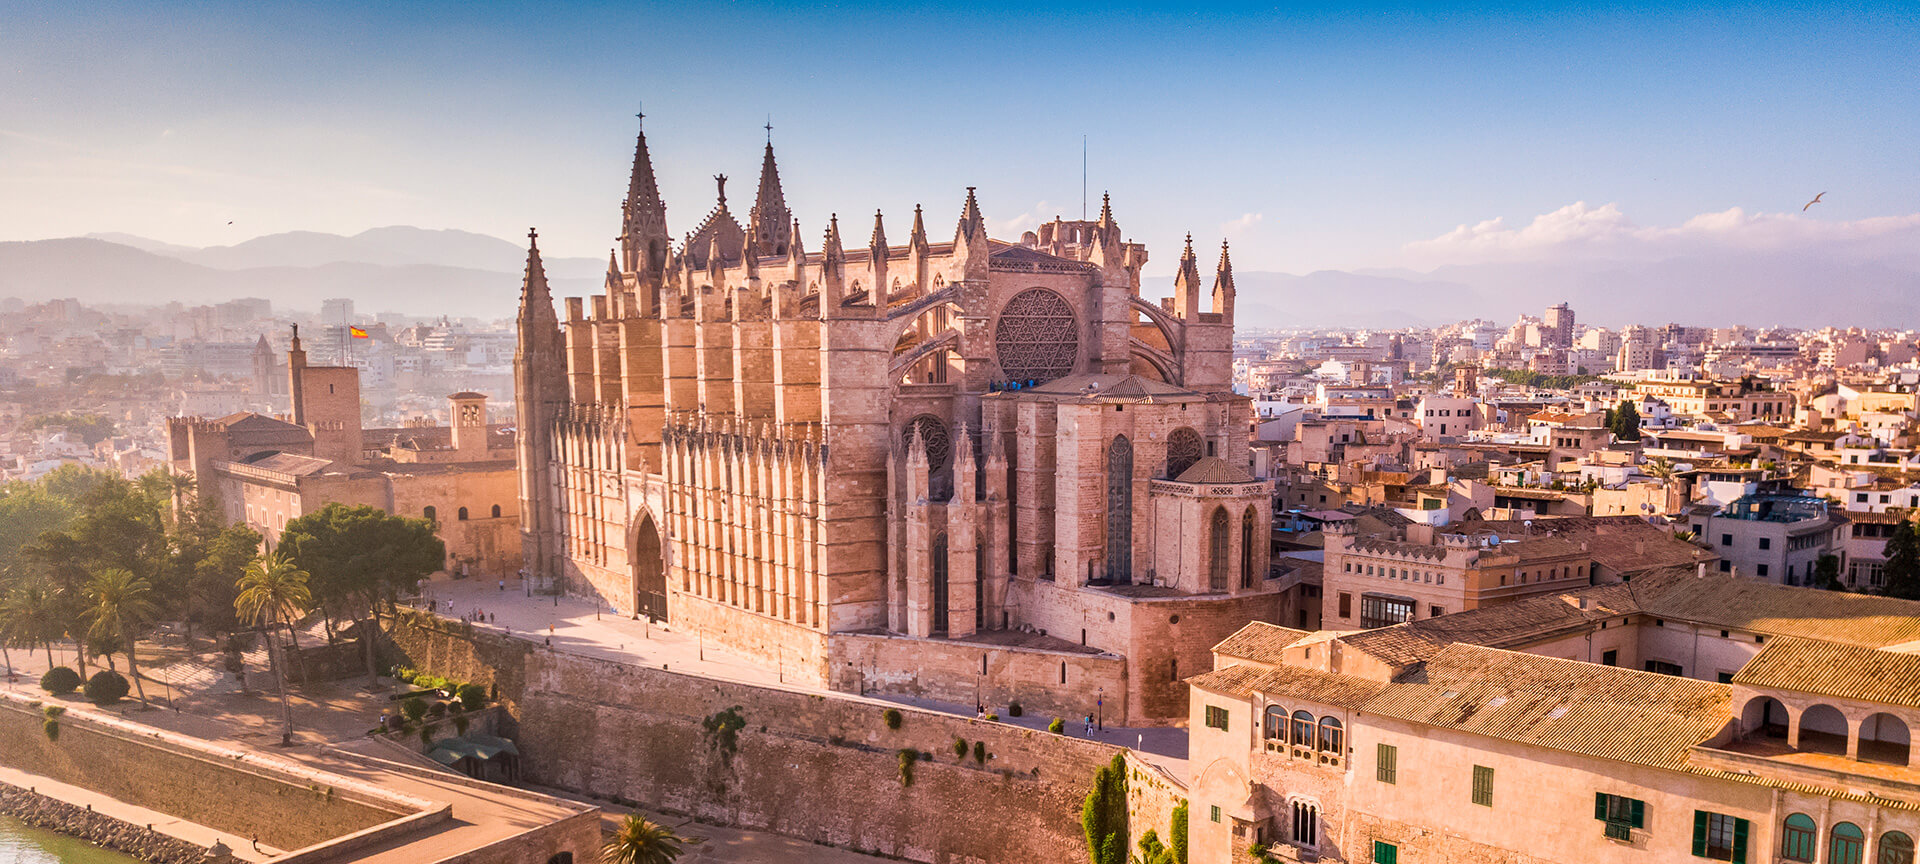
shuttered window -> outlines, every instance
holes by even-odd
[[[1214,706],[1205,706],[1205,725],[1214,728],[1224,731],[1228,730],[1228,709]]]
[[[1628,841],[1632,841],[1632,829],[1645,827],[1645,803],[1639,800],[1605,793],[1596,793],[1595,818],[1605,823],[1605,835],[1610,838]]]
[[[1397,864],[1397,849],[1396,845],[1374,840],[1372,857],[1375,864]]]
[[[1747,849],[1750,826],[1747,820],[1707,811],[1696,810],[1694,816],[1692,854],[1697,857],[1727,861],[1743,864],[1747,861]]]
[[[1492,807],[1493,768],[1475,765],[1473,769],[1472,800],[1475,805]]]
[[[1385,744],[1377,744],[1376,775],[1379,782],[1391,784],[1397,783],[1397,747]]]

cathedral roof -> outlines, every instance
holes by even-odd
[[[1254,478],[1244,468],[1236,466],[1219,457],[1203,457],[1176,478],[1177,482],[1205,484],[1235,484],[1252,482]]]
[[[214,420],[213,424],[229,432],[248,432],[253,433],[276,432],[302,432],[307,431],[303,427],[274,418],[252,412],[237,412]]]
[[[1089,373],[1062,377],[1021,392],[1032,394],[1062,396],[1130,398],[1136,399],[1158,397],[1198,397],[1198,392],[1135,375]]]

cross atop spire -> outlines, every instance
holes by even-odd
[[[767,143],[770,147],[771,134],[772,126],[770,120],[770,114],[764,128],[767,134]]]
[[[664,202],[660,196],[643,128],[637,132],[636,146],[628,193],[623,205],[621,243],[626,271],[653,272],[663,267],[670,239],[667,227]],[[645,114],[636,111],[636,120],[643,120]]]

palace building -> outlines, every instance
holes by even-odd
[[[877,212],[866,245],[850,245],[834,217],[811,252],[786,202],[770,141],[751,208],[736,216],[721,175],[714,204],[693,230],[674,241],[642,132],[602,294],[553,304],[536,242],[529,245],[515,362],[523,549],[529,573],[636,615],[648,615],[833,688],[1027,707],[1072,716],[1101,710],[1109,721],[1180,720],[1187,710],[1184,677],[1209,667],[1209,647],[1247,622],[1285,613],[1270,564],[1271,507],[1266,483],[1249,470],[1250,401],[1230,390],[1235,283],[1224,243],[1209,286],[1189,237],[1167,299],[1148,300],[1141,279],[1147,248],[1126,239],[1107,200],[1094,221],[1056,220],[1011,242],[991,238],[971,187],[949,236],[931,236],[918,207],[898,244]]]

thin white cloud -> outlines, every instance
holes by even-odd
[[[1040,224],[1054,219],[1054,206],[1044,200],[1038,202],[1029,210],[1009,218],[996,218],[992,216],[985,216],[985,220],[990,236],[1010,241],[1017,240],[1023,232],[1036,229]]]
[[[1500,217],[1460,227],[1434,238],[1409,244],[1403,249],[1409,263],[1418,266],[1516,261],[1613,259],[1650,260],[1705,254],[1750,253],[1816,254],[1851,260],[1914,260],[1920,255],[1920,214],[1828,222],[1802,213],[1750,213],[1739,207],[1695,216],[1675,227],[1645,226],[1633,222],[1615,202],[1596,207],[1577,202],[1539,216],[1523,227],[1511,227]]]
[[[1244,214],[1237,219],[1219,225],[1221,233],[1230,237],[1240,237],[1264,221],[1264,214],[1255,212]]]

